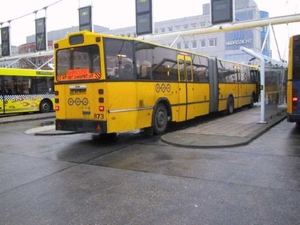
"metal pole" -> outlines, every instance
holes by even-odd
[[[269,24],[268,29],[266,33],[266,35],[264,39],[263,45],[262,46],[261,51],[262,53],[265,46],[267,39],[267,38],[269,35],[271,24]]]
[[[276,45],[278,54],[280,60],[282,60],[279,49],[278,44],[275,33],[273,26],[271,24],[272,32],[273,30],[273,34],[275,41]]]
[[[94,19],[93,10],[93,0],[91,0],[91,29],[92,27],[91,31],[94,32],[94,23],[93,25],[94,20],[93,17]]]
[[[48,40],[47,25],[47,7],[48,6],[44,7],[45,13],[45,32],[46,38],[45,36],[46,47],[46,51],[48,51]]]
[[[170,47],[172,47],[178,39],[180,36],[177,36],[171,44]]]
[[[268,122],[265,121],[265,61],[263,56],[259,54],[258,54],[251,50],[244,47],[240,47],[240,50],[245,52],[251,55],[260,60],[260,71],[261,93],[260,91],[261,99],[261,115],[260,120],[258,123],[264,124]]]
[[[232,23],[235,23],[236,22],[235,13],[235,0],[233,0],[233,7],[232,5],[233,9],[232,8],[233,12],[233,19]]]
[[[9,47],[9,52],[11,56],[12,54],[11,39],[11,20],[6,21],[8,22],[9,26],[8,27],[10,36],[9,34],[9,43],[10,43],[8,47]]]
[[[37,52],[37,40],[36,27],[37,14],[38,10],[36,10],[33,12],[35,15],[35,22],[34,20],[35,24],[35,52]]]
[[[258,19],[257,20],[237,22],[233,24],[215,25],[212,26],[207,28],[203,28],[181,31],[174,32],[152,35],[142,35],[137,38],[139,39],[143,39],[151,41],[161,40],[163,38],[168,38],[175,37],[179,35],[182,36],[186,36],[204,34],[209,34],[214,33],[231,31],[244,29],[257,27],[268,26],[269,24],[276,25],[282,24],[299,22],[300,20],[300,14],[293,14],[295,15],[290,15],[270,18]]]

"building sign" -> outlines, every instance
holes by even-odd
[[[92,8],[91,6],[87,6],[85,7],[79,8],[79,30],[82,31],[84,30],[93,31],[92,16]]]
[[[3,57],[6,56],[10,56],[10,48],[11,50],[10,43],[10,31],[9,33],[10,29],[8,25],[7,27],[2,27],[1,30],[1,54]]]
[[[223,23],[228,23],[233,21],[233,0],[211,0],[211,17],[212,25]]]
[[[136,0],[136,34],[139,35],[148,34],[152,34],[153,25],[152,14],[152,0]]]
[[[46,36],[46,18],[44,17],[35,20],[36,36],[36,50],[38,51],[42,51],[47,49]]]
[[[145,13],[151,11],[152,9],[152,5],[151,7],[152,1],[146,0],[137,0],[136,3],[136,12],[137,14],[141,13]]]
[[[245,39],[241,40],[237,40],[227,41],[225,44],[229,46],[232,45],[241,45],[248,44],[252,43],[252,39]]]

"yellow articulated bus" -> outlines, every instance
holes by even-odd
[[[237,108],[245,106],[251,106],[258,100],[259,86],[257,82],[258,73],[255,67],[251,66],[208,57],[203,55],[140,40],[135,38],[115,36],[95,33],[87,31],[83,31],[70,34],[65,38],[55,42],[55,95],[56,129],[61,130],[109,134],[138,129],[142,129],[158,134],[164,133],[169,122],[177,122],[189,120],[196,117],[220,111],[227,111],[229,115]]]
[[[30,112],[49,112],[53,110],[54,102],[54,72],[49,70],[20,69],[12,68],[0,68],[0,115],[6,114],[10,114]]]

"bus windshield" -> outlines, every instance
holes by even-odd
[[[62,49],[57,52],[56,61],[56,71],[57,81],[67,81],[98,80],[101,78],[100,67],[100,62],[99,47],[96,45],[90,45],[88,46],[78,47],[74,48]]]

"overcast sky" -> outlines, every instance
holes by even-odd
[[[35,33],[35,29],[34,18],[45,17],[45,10],[40,10],[47,6],[56,3],[47,9],[47,27],[48,31],[60,29],[78,25],[78,8],[93,4],[93,14],[94,24],[104,26],[113,29],[131,26],[135,26],[135,0],[45,0],[3,0],[6,4],[1,4],[0,13],[0,22],[5,22],[11,19],[11,45],[19,45],[26,42],[26,37]],[[202,14],[202,4],[211,2],[209,0],[153,0],[153,16],[154,22]],[[291,15],[300,12],[299,0],[256,0],[259,9],[270,13],[270,17],[274,17],[286,15]],[[275,31],[281,55],[286,59],[287,51],[287,41],[289,36],[300,32],[299,23],[293,23],[288,25],[278,25],[274,26]],[[37,14],[32,13],[36,10],[40,9]],[[28,16],[18,19],[14,19],[26,15]],[[7,26],[9,23],[5,23],[1,26]],[[273,52],[278,50],[273,49]]]

